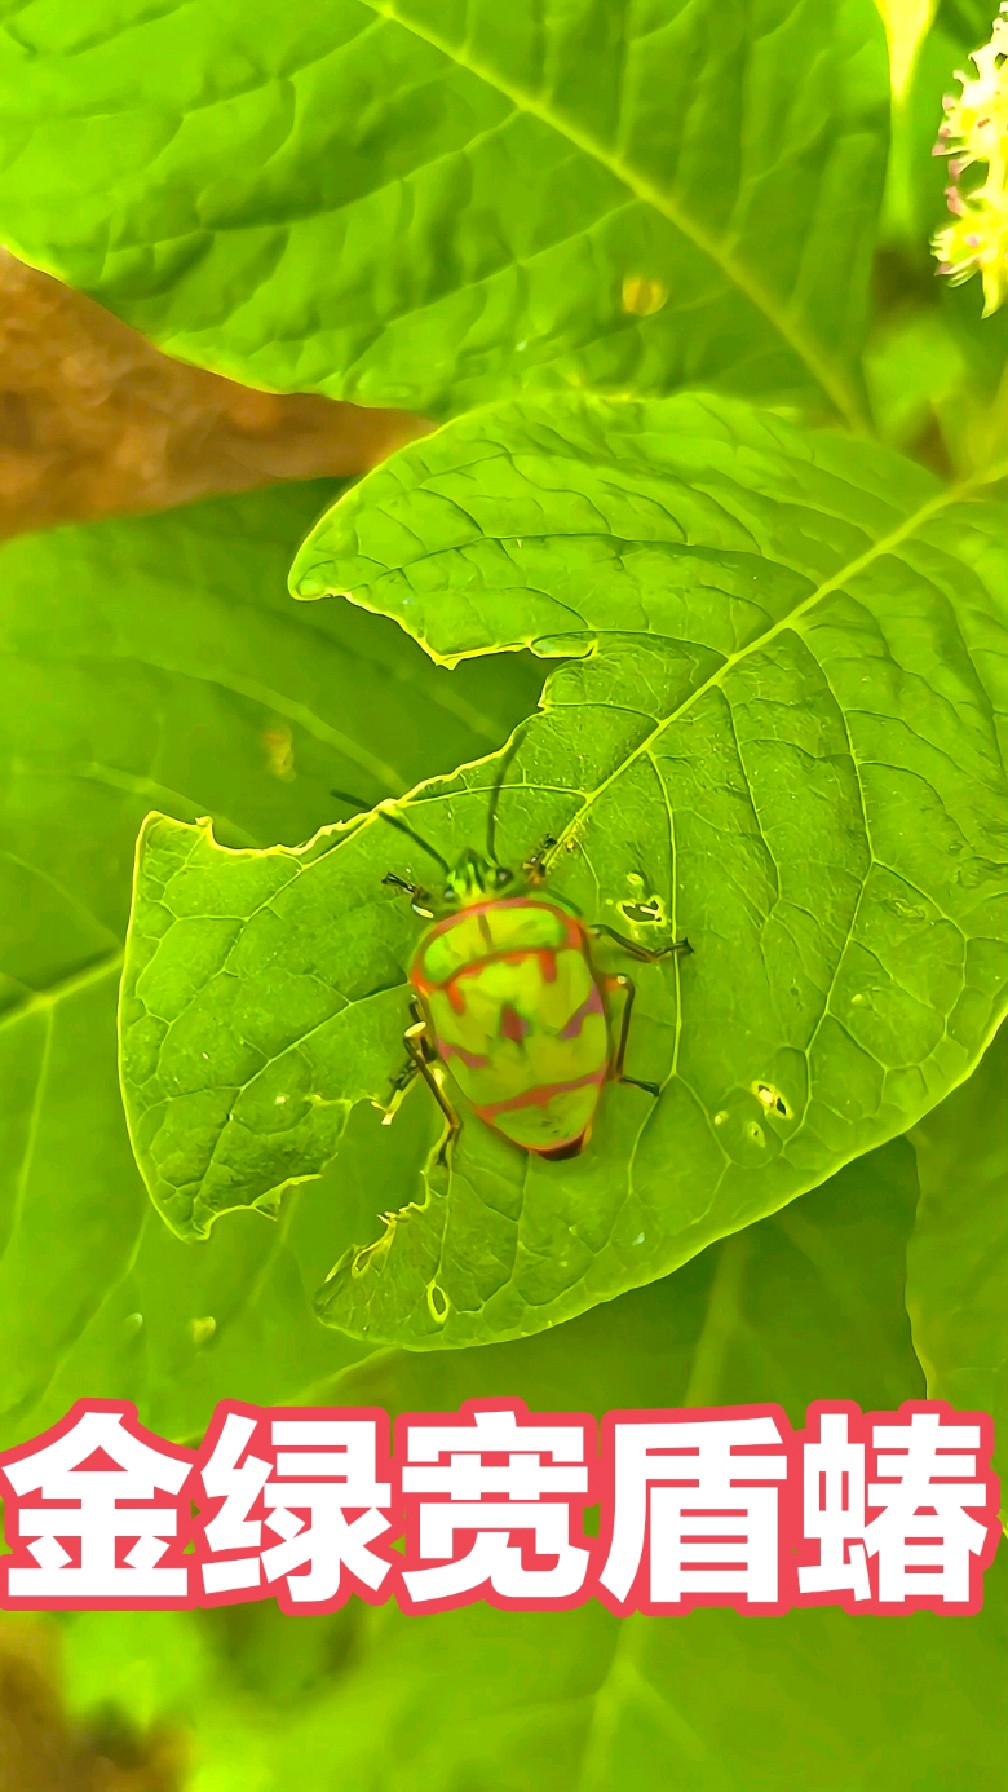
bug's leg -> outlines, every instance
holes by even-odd
[[[430,896],[428,891],[421,886],[400,876],[394,872],[388,872],[381,880],[383,886],[387,886],[397,889],[410,897],[411,908],[419,916],[425,919],[433,919],[433,911],[430,907]]]
[[[447,1121],[449,1130],[438,1152],[438,1164],[446,1162],[448,1149],[461,1128],[461,1120],[449,1101],[433,1068],[438,1055],[428,1027],[427,1019],[417,998],[413,997],[410,1002],[411,1022],[402,1035],[408,1060],[393,1082],[390,1103],[385,1112],[383,1124],[390,1124],[407,1091],[419,1075],[425,1081]]]
[[[637,986],[627,975],[613,975],[605,979],[606,988],[610,993],[617,990],[622,991],[624,998],[618,1042],[609,1074],[610,1080],[623,1082],[642,1089],[657,1098],[660,1093],[660,1085],[628,1077],[624,1073],[624,1062]]]
[[[431,1050],[426,1021],[422,1020],[408,1027],[404,1035],[404,1045],[415,1067],[415,1074],[422,1076],[448,1123],[448,1131],[438,1151],[437,1162],[442,1166],[446,1161],[449,1148],[461,1129],[461,1120],[448,1099],[432,1066],[432,1060],[435,1055]]]
[[[413,1057],[407,1057],[406,1061],[390,1083],[387,1099],[383,1107],[382,1126],[388,1126],[392,1124],[405,1097],[415,1081],[418,1073]]]
[[[546,877],[546,862],[551,852],[558,844],[554,836],[547,836],[537,850],[529,859],[525,861],[522,868],[529,881],[534,887],[542,884]]]
[[[639,961],[649,963],[657,962],[671,955],[692,955],[693,949],[686,938],[657,949],[644,947],[620,934],[608,925],[598,925],[591,930],[596,936],[604,935],[616,942],[628,955]]]
[[[391,1124],[405,1096],[420,1074],[413,1051],[407,1046],[406,1060],[391,1082],[382,1125]],[[415,1037],[428,1060],[434,1060],[436,1053],[430,1041],[423,1013],[416,996],[410,998],[410,1027],[404,1035],[404,1044],[409,1034]]]

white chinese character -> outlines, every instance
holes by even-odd
[[[250,1443],[260,1421],[227,1410],[222,1427],[200,1475],[207,1495],[222,1503],[203,1531],[207,1551],[218,1559],[205,1559],[202,1568],[204,1590],[210,1595],[257,1588],[261,1582],[262,1520],[250,1516],[272,1472],[272,1464],[250,1453],[239,1466],[240,1459]]]
[[[539,1424],[518,1416],[516,1410],[487,1409],[452,1424],[409,1422],[406,1427],[406,1457],[401,1476],[403,1496],[418,1496],[415,1563],[402,1574],[409,1597],[414,1602],[456,1600],[487,1586],[504,1601],[568,1601],[582,1589],[590,1554],[571,1538],[571,1494],[582,1507],[590,1485],[582,1423]],[[543,1565],[528,1564],[515,1537],[524,1534],[534,1557],[547,1559]],[[471,1533],[471,1545],[459,1553],[458,1536]],[[502,1463],[483,1462],[487,1453],[505,1457]]]
[[[204,1489],[221,1506],[204,1528],[205,1552],[202,1567],[204,1591],[211,1597],[283,1581],[292,1605],[318,1605],[332,1602],[343,1589],[344,1569],[363,1587],[377,1593],[391,1566],[369,1547],[390,1528],[386,1512],[391,1501],[390,1483],[377,1481],[377,1418],[274,1418],[269,1429],[276,1462],[246,1452],[264,1422],[227,1409],[222,1427],[201,1471]],[[263,1545],[263,1528],[280,1541]]]
[[[819,1540],[819,1562],[798,1567],[800,1593],[851,1592],[856,1600],[870,1599],[871,1591],[864,1537],[866,1518],[866,1453],[864,1444],[849,1441],[847,1413],[820,1413],[818,1439],[804,1444],[804,1537]]]
[[[180,1525],[180,1493],[193,1464],[180,1453],[164,1453],[147,1442],[132,1407],[79,1403],[62,1433],[39,1448],[15,1452],[5,1459],[2,1472],[14,1496],[7,1532],[15,1552],[7,1573],[7,1599],[33,1605],[67,1601],[94,1606],[113,1601],[125,1604],[185,1603],[188,1591],[188,1566],[162,1563],[167,1553],[177,1554]],[[37,1494],[45,1504],[22,1504],[29,1494]],[[105,1459],[100,1466],[84,1467],[97,1453]],[[20,1565],[24,1555],[32,1558],[35,1566]]]
[[[779,1496],[777,1487],[750,1484],[783,1481],[788,1473],[784,1454],[741,1454],[740,1446],[783,1444],[776,1420],[768,1416],[674,1421],[615,1421],[613,1434],[612,1537],[600,1582],[619,1604],[628,1601],[646,1559],[646,1602],[671,1605],[694,1597],[776,1604],[778,1598]]]
[[[878,1479],[867,1486],[868,1508],[883,1508],[864,1528],[867,1553],[878,1560],[878,1599],[882,1605],[919,1597],[949,1603],[969,1603],[971,1595],[970,1557],[981,1555],[989,1528],[968,1514],[967,1508],[985,1510],[989,1497],[985,1483],[977,1478],[976,1456],[982,1441],[980,1425],[947,1424],[938,1411],[913,1411],[908,1423],[876,1423],[872,1429]]]

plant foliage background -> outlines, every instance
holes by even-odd
[[[1008,940],[1008,425],[1005,310],[981,321],[977,291],[936,283],[927,239],[942,217],[945,168],[930,152],[953,71],[990,35],[990,6],[860,0],[519,4],[360,1],[205,8],[52,0],[5,9],[0,54],[0,236],[17,255],[91,295],[171,353],[252,385],[407,409],[437,426],[355,484],[287,485],[145,517],[26,536],[3,545],[0,1274],[0,1446],[31,1437],[83,1394],[132,1398],[154,1430],[191,1440],[221,1397],[443,1407],[475,1394],[516,1394],[546,1409],[691,1404],[846,1397],[877,1409],[927,1391],[1008,1422],[1005,1223]],[[536,1792],[547,1785],[819,1788],[996,1781],[1008,1598],[999,1558],[979,1618],[860,1621],[823,1611],[756,1623],[725,1612],[619,1623],[600,1612],[281,1620],[269,1605],[228,1614],[81,1616],[64,1625],[72,1708],[106,1703],[191,1732],[195,1792],[282,1787],[295,1754],[305,1786]],[[559,832],[558,885],[597,920],[690,934],[694,957],[642,975],[631,1051],[663,1095],[610,1090],[590,1152],[567,1166],[525,1164],[471,1125],[447,1175],[436,1167],[437,1117],[418,1089],[388,1129],[375,1109],[398,1066],[414,920],[379,884],[387,868],[421,871],[404,843],[366,813],[336,828],[332,788],[399,797],[442,852],[479,840],[503,753],[498,848],[516,861]]]

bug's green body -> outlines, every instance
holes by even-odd
[[[418,946],[410,967],[413,1021],[403,1036],[409,1060],[396,1082],[385,1117],[390,1122],[410,1082],[421,1075],[441,1108],[449,1129],[440,1151],[442,1159],[462,1124],[442,1085],[447,1072],[479,1118],[521,1150],[547,1157],[572,1157],[588,1143],[603,1084],[608,1080],[636,1081],[624,1074],[624,1057],[636,989],[628,976],[599,974],[592,959],[591,935],[607,934],[631,957],[650,963],[691,949],[685,939],[651,951],[601,925],[589,931],[565,901],[543,894],[546,856],[558,843],[550,839],[526,864],[517,889],[514,872],[496,862],[492,842],[492,810],[486,857],[466,850],[453,868],[385,806],[384,818],[416,841],[447,872],[447,884],[438,904],[418,885],[390,871],[383,881],[409,895],[414,911],[431,924]],[[622,994],[620,1026],[615,1036],[607,996]],[[654,1084],[636,1083],[657,1096]]]
[[[524,1150],[539,1153],[569,1152],[585,1143],[612,1057],[609,1023],[601,987],[590,958],[588,935],[581,922],[559,900],[528,894],[478,900],[435,923],[421,942],[410,968],[410,980],[428,1018],[436,1053],[480,1119]]]

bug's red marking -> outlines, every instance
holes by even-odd
[[[501,1037],[514,1043],[521,1044],[531,1029],[528,1021],[524,1019],[515,1007],[509,1004],[504,1004],[501,1013]]]
[[[461,973],[450,979],[446,985],[438,985],[418,976],[413,979],[418,990],[424,993],[436,987],[442,987],[446,989],[449,1002],[454,1012],[461,1015],[465,1009],[465,999],[464,992],[458,987]]]
[[[529,1107],[546,1106],[556,1096],[569,1094],[590,1085],[602,1086],[606,1079],[606,1067],[571,1081],[538,1086],[496,1103],[479,1105],[473,1104],[475,1112],[489,1124],[493,1124],[497,1115]]]
[[[560,1040],[569,1041],[579,1037],[588,1016],[592,1014],[605,1014],[605,1007],[597,986],[593,986],[587,998],[575,1012],[558,1035]]]
[[[422,997],[437,987],[444,990],[454,1011],[460,1014],[464,1011],[464,995],[457,987],[459,980],[469,975],[481,975],[487,966],[501,962],[519,965],[530,955],[538,958],[543,982],[556,981],[558,952],[573,947],[587,955],[588,937],[585,929],[578,919],[551,903],[542,901],[535,905],[547,909],[564,925],[564,936],[555,948],[508,949],[497,953],[490,952],[468,964],[462,965],[443,984],[424,976],[419,957],[411,967],[409,977],[411,984]],[[490,899],[484,903],[472,905],[461,913],[468,918],[474,914],[484,920],[489,911],[506,908],[530,906],[526,897]],[[462,917],[456,913],[442,918],[425,935],[423,945],[425,951],[433,939],[455,927]]]
[[[472,1052],[457,1043],[438,1040],[438,1048],[445,1061],[457,1056],[469,1069],[486,1069],[489,1064],[489,1059],[484,1055]]]
[[[557,972],[557,952],[552,949],[542,949],[537,952],[541,976],[544,983],[551,983],[556,980]]]
[[[423,993],[432,988],[446,989],[463,979],[481,976],[487,967],[502,963],[519,966],[529,957],[539,958],[541,974],[544,982],[553,982],[556,977],[556,960],[558,952],[568,949],[567,942],[557,948],[531,948],[521,951],[510,950],[506,953],[488,953],[458,967],[445,982],[438,983],[422,977],[422,973],[417,973],[422,981],[412,980]]]

